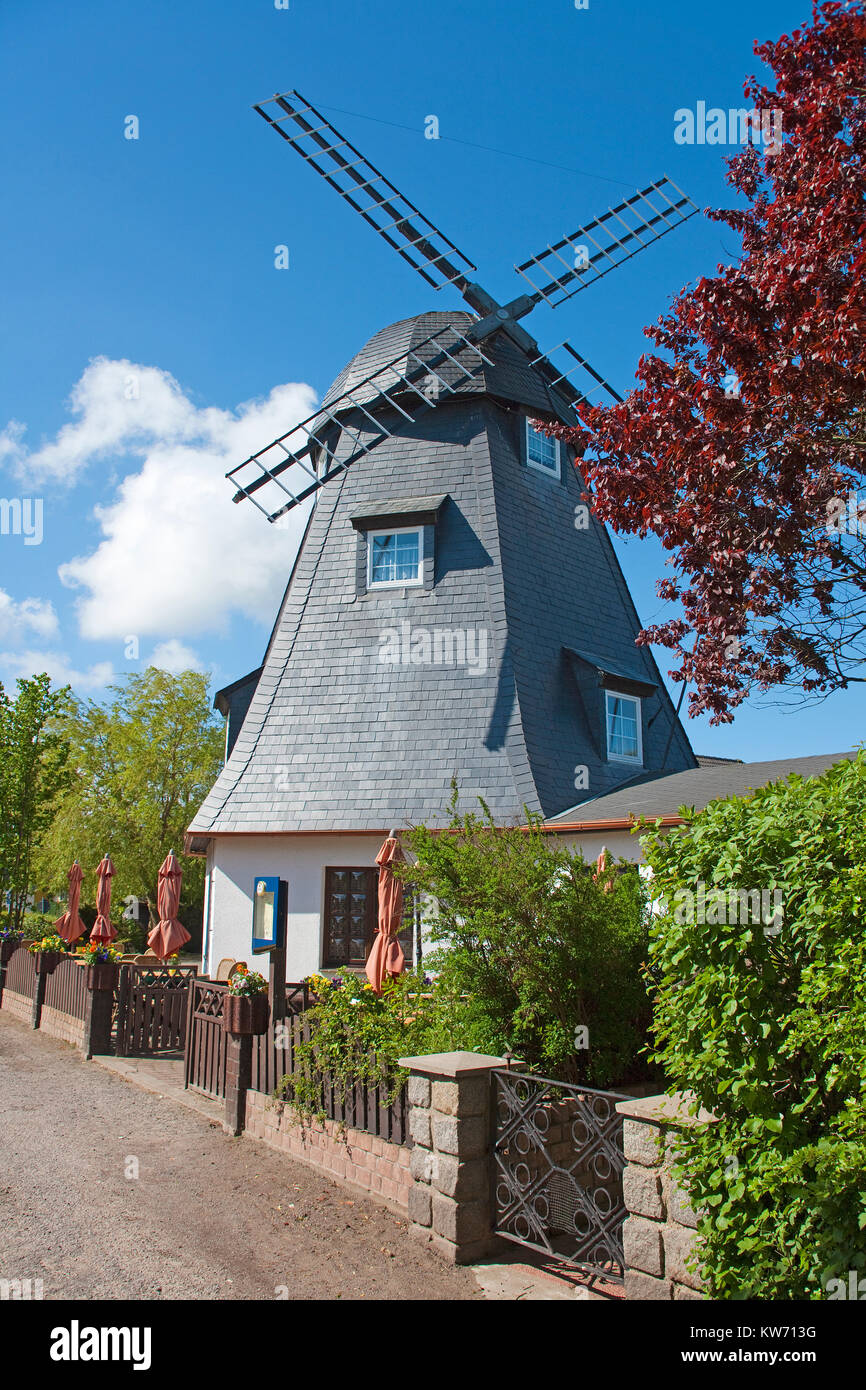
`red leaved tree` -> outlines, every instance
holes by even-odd
[[[658,582],[659,596],[680,602],[682,616],[643,631],[639,639],[675,650],[680,664],[670,674],[694,684],[689,713],[711,712],[711,723],[727,722],[748,692],[786,685],[821,694],[848,685],[866,654],[866,496],[858,497],[866,466],[866,178],[866,19],[862,3],[816,5],[811,25],[754,50],[775,74],[775,90],[749,79],[745,96],[762,111],[781,109],[782,144],[748,146],[728,163],[728,182],[749,201],[747,210],[707,212],[742,235],[742,258],[676,298],[671,312],[645,333],[667,354],[641,357],[637,387],[621,406],[580,409],[584,429],[555,431],[588,453],[582,468],[595,513],[619,532],[656,535],[669,551],[676,577]]]

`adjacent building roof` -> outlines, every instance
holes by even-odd
[[[855,751],[749,763],[720,760],[716,763],[657,777],[642,777],[605,795],[579,804],[547,820],[545,824],[550,828],[576,830],[610,829],[627,826],[635,819],[677,821],[680,806],[691,806],[700,811],[712,801],[748,794],[752,791],[795,774],[806,778],[820,775],[836,762],[857,757]]]

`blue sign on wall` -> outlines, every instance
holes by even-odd
[[[252,950],[253,954],[273,951],[285,946],[288,884],[277,877],[259,876],[254,880],[253,897]]]

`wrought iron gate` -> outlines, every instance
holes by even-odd
[[[622,1282],[624,1275],[622,1226],[627,1213],[623,1203],[622,1174],[625,1163],[622,1138],[623,1123],[615,1104],[630,1097],[509,1070],[498,1070],[493,1073],[495,1229],[499,1235],[608,1280]]]
[[[196,966],[156,966],[128,964],[121,967],[118,985],[117,1008],[117,1054],[123,1056],[168,1051],[183,1052],[186,1038],[187,1006],[190,987],[196,976]]]

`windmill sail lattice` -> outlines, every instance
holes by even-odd
[[[250,500],[272,523],[358,460],[371,452],[381,441],[392,436],[395,423],[413,423],[420,413],[436,405],[442,396],[452,395],[477,377],[492,360],[458,328],[450,326],[431,335],[415,347],[397,357],[233,469],[226,476],[238,486],[233,501]],[[352,446],[348,456],[338,458],[328,443],[335,430],[347,436]],[[362,419],[354,429],[345,419],[346,411],[358,411]],[[296,471],[291,477],[301,479],[296,491],[282,475],[294,467]]]
[[[459,260],[465,269],[476,270],[475,266],[448,238],[296,90],[255,105],[254,109],[363,217],[435,290],[452,283],[462,291],[468,284],[463,269],[452,263]]]
[[[514,269],[534,288],[533,301],[539,304],[542,300],[555,307],[563,303],[686,221],[700,209],[666,176],[544,250]]]
[[[336,399],[232,469],[226,476],[236,487],[234,502],[249,499],[272,523],[391,436],[393,430],[480,376],[492,362],[480,346],[489,340],[492,354],[497,334],[505,334],[521,351],[543,384],[554,416],[576,424],[575,407],[601,389],[619,403],[622,398],[570,343],[564,342],[551,354],[544,353],[518,322],[542,302],[559,305],[687,220],[699,209],[665,176],[515,268],[534,289],[503,306],[467,274],[476,265],[301,94],[293,89],[254,106],[259,115],[434,289],[453,286],[479,318],[464,332],[452,323]],[[571,379],[575,367],[589,379],[584,391]],[[568,364],[563,369],[551,359],[562,352]],[[332,445],[337,435],[341,438],[339,457]]]

